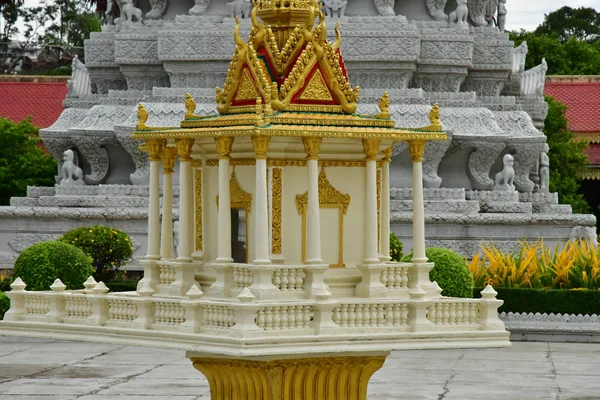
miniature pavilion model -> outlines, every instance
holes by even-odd
[[[422,172],[422,157],[427,140],[444,140],[437,104],[430,110],[431,125],[418,130],[398,129],[390,118],[387,92],[380,99],[378,116],[355,114],[360,90],[350,86],[340,50],[340,31],[334,44],[326,41],[325,19],[316,0],[277,1],[259,0],[252,13],[252,31],[246,43],[239,36],[239,24],[234,33],[236,48],[223,89],[216,90],[219,115],[204,117],[195,115],[195,99],[187,95],[185,119],[178,128],[151,127],[144,106],[139,104],[139,123],[134,137],[145,141],[144,147],[151,157],[148,254],[144,262],[144,276],[135,293],[108,294],[104,284],[88,280],[84,291],[68,291],[57,281],[50,292],[26,292],[20,278],[12,285],[11,305],[0,330],[72,339],[135,344],[186,349],[196,368],[209,378],[212,399],[365,399],[368,379],[384,363],[386,353],[392,349],[508,346],[508,334],[496,313],[500,303],[491,287],[484,290],[482,299],[459,299],[440,296],[441,288],[428,280],[432,264],[427,262],[425,251]],[[394,142],[408,142],[413,165],[413,263],[392,263],[389,256],[389,163]],[[175,258],[173,235],[172,176],[177,157],[179,161],[179,224]],[[160,210],[161,164],[163,184]]]

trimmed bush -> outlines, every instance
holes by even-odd
[[[497,298],[505,302],[498,311],[503,312],[536,313],[573,314],[591,315],[593,314],[600,315],[600,291],[594,290],[539,289],[520,288],[494,288],[498,293]],[[482,288],[474,288],[474,297],[479,298]]]
[[[64,234],[58,241],[71,244],[79,248],[93,258],[93,265],[95,270],[94,277],[97,281],[109,282],[119,278],[119,268],[124,265],[131,258],[133,251],[133,246],[128,235],[119,230],[103,226],[91,226],[74,229]]]
[[[118,281],[107,282],[106,285],[109,288],[111,292],[121,292],[136,291],[137,289],[138,280],[122,280]]]
[[[10,285],[12,282],[10,279],[0,280],[0,292],[6,292],[11,290]]]
[[[390,233],[390,256],[392,260],[397,262],[401,260],[402,257],[403,245],[402,243],[394,233]]]
[[[4,292],[0,292],[0,319],[1,321],[4,317],[5,313],[7,312],[10,307],[10,300],[6,295]]]
[[[83,288],[83,283],[94,271],[92,264],[92,258],[76,247],[68,244],[55,241],[48,241],[35,244],[27,248],[21,253],[14,266],[13,273],[13,278],[20,277],[27,284],[27,290],[41,291],[42,290],[49,290],[50,285],[58,278],[67,286],[67,289],[79,289]]]
[[[434,267],[430,272],[429,276],[431,281],[435,281],[443,289],[442,295],[450,297],[471,298],[473,291],[473,281],[465,260],[460,256],[451,250],[442,248],[430,248],[426,250],[426,255],[430,262],[434,262]],[[409,262],[412,260],[412,252],[402,258],[402,261]]]

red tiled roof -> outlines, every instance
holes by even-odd
[[[41,128],[45,128],[53,124],[60,115],[64,108],[62,102],[67,93],[66,82],[0,82],[0,117],[10,119],[17,122],[31,115],[33,124]]]
[[[576,82],[547,82],[545,86],[545,94],[555,98],[568,106],[566,114],[570,130],[576,133],[583,133],[600,132],[600,81],[595,81],[583,82],[580,81]]]

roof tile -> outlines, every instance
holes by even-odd
[[[62,102],[67,93],[67,88],[65,82],[0,82],[0,117],[10,119],[17,122],[31,115],[33,124],[41,128],[46,128],[54,123],[64,109]]]
[[[577,133],[583,133],[600,132],[600,82],[548,82],[545,87],[545,94],[553,97],[567,105],[568,108],[566,114],[570,130]]]

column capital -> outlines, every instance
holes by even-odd
[[[366,161],[376,161],[380,143],[380,140],[372,139],[363,139],[362,142],[364,150],[366,157]]]
[[[384,156],[383,161],[388,163],[391,162],[391,158],[393,151],[393,147],[394,147],[393,145],[388,148],[383,150],[382,152]]]
[[[195,139],[178,139],[176,142],[177,153],[179,157],[180,161],[186,162],[192,160],[191,155],[192,149]]]
[[[412,162],[423,162],[423,155],[425,150],[426,142],[427,141],[421,140],[412,140],[414,141],[409,141],[409,147],[411,155],[411,158]]]
[[[260,136],[252,136],[252,141],[254,150],[256,154],[255,159],[267,159],[267,154],[269,149],[270,139],[272,139],[268,136]]]
[[[164,139],[147,139],[144,146],[147,153],[148,151],[150,161],[160,161],[161,151],[164,146]]]
[[[234,137],[230,136],[222,136],[220,137],[216,137],[215,140],[217,148],[217,151],[219,155],[219,159],[230,159],[230,153],[231,153],[234,140]]]
[[[301,137],[304,145],[305,151],[307,154],[307,158],[316,160],[318,159],[318,155],[320,151],[320,146],[322,142],[322,138],[318,137]]]
[[[160,157],[162,161],[163,165],[163,174],[173,174],[177,153],[177,147],[167,146],[162,149]]]

